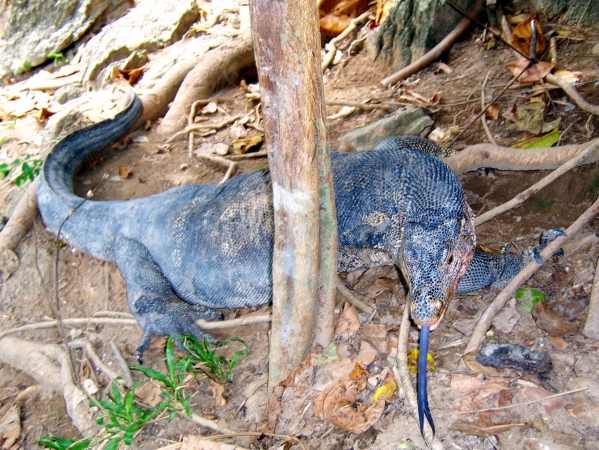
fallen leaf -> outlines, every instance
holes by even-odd
[[[119,72],[126,81],[132,86],[143,73],[145,71],[145,67],[141,67],[139,68],[126,70],[120,69],[118,69]]]
[[[465,422],[456,422],[450,427],[463,433],[468,435],[472,435],[481,437],[490,436],[506,431],[513,427],[519,426],[523,426],[526,424],[521,422],[508,423],[493,425],[483,425]]]
[[[263,143],[264,139],[263,135],[252,136],[234,141],[233,146],[233,152],[236,154],[244,154],[253,149],[259,146]]]
[[[390,382],[386,383],[379,387],[376,391],[373,398],[374,402],[376,402],[381,398],[387,401],[391,401],[392,398],[397,388],[397,384],[394,380]]]
[[[338,361],[340,358],[337,349],[336,343],[333,340],[325,349],[322,354],[315,359],[313,363],[314,365],[318,365],[327,364],[333,361]]]
[[[418,373],[418,367],[419,349],[413,349],[407,352],[408,356],[408,369],[413,373]],[[427,370],[431,372],[436,372],[436,365],[434,357],[431,353],[427,353]]]
[[[212,380],[208,379],[208,382],[212,390],[213,394],[214,405],[218,407],[223,406],[227,404],[227,400],[224,395],[225,391],[224,386],[219,383],[217,383]]]
[[[388,352],[387,330],[387,326],[383,324],[371,324],[366,325],[361,332],[362,338],[377,350],[378,352],[386,355]]]
[[[247,450],[247,448],[232,444],[225,443],[207,439],[198,436],[192,435],[188,435],[184,437],[179,450]]]
[[[374,22],[377,26],[387,17],[392,6],[394,2],[393,0],[377,0],[375,10],[375,18]]]
[[[542,302],[539,302],[533,307],[532,314],[535,320],[537,327],[547,332],[549,335],[559,337],[576,334],[580,326],[576,323],[566,319],[562,316],[553,311],[550,307]]]
[[[587,390],[582,392],[576,393],[569,396],[565,408],[573,417],[588,426],[595,428],[599,427],[599,383],[593,380],[586,378],[578,378],[574,377],[568,382],[567,389],[571,390],[583,388],[587,388]]]
[[[523,54],[531,58],[531,51],[533,30],[532,28],[531,23],[534,19],[534,23],[536,34],[536,57],[539,58],[542,54],[544,52],[546,43],[541,28],[537,19],[537,14],[532,14],[516,26],[512,32],[512,40],[511,44]]]
[[[118,172],[119,177],[123,178],[124,179],[128,178],[132,173],[132,170],[126,167],[119,167]]]
[[[320,28],[321,32],[328,36],[333,37],[337,36],[343,32],[349,25],[352,20],[365,12],[368,7],[368,0],[318,0],[318,7]]]
[[[508,62],[507,67],[515,78],[517,75],[519,83],[527,83],[539,81],[549,74],[554,67],[554,65],[548,62],[540,61],[535,64],[531,64],[529,59],[524,58]]]
[[[533,308],[539,301],[544,303],[545,299],[544,294],[540,291],[527,286],[518,289],[516,293],[516,299],[522,308],[526,311],[530,313],[532,312]]]
[[[368,375],[368,372],[358,364],[355,364],[355,366],[351,373],[350,372],[349,378],[353,379],[354,380],[361,380],[365,379]]]
[[[5,414],[0,423],[0,442],[2,442],[1,450],[10,450],[19,438],[21,433],[20,408],[18,404],[14,404]]]
[[[360,328],[360,324],[358,315],[356,310],[354,306],[346,302],[344,312],[339,316],[335,330],[334,337],[343,337],[347,339],[352,335]]]
[[[453,374],[451,378],[450,385],[451,389],[455,391],[460,392],[468,393],[473,392],[480,388],[483,384],[482,380],[478,377],[475,377],[464,374]]]
[[[462,359],[468,368],[472,371],[476,373],[481,373],[486,376],[491,377],[498,377],[500,376],[507,377],[511,376],[512,371],[509,369],[499,369],[487,366],[484,366],[475,360],[478,353],[478,349],[463,355]]]
[[[489,106],[485,112],[486,116],[491,119],[493,120],[497,120],[499,116],[499,107],[495,104],[493,104]]]
[[[135,392],[136,397],[142,402],[152,407],[154,407],[158,405],[162,399],[161,394],[161,388],[157,385],[147,380],[146,382],[138,386]]]
[[[582,80],[583,76],[582,72],[569,70],[555,70],[554,75],[558,77],[571,84],[574,84]]]
[[[545,108],[544,104],[538,103],[529,103],[531,104],[521,105],[507,110],[502,114],[508,121],[505,126],[506,129],[511,130],[527,131],[536,135],[551,131],[559,126],[560,120],[559,118],[551,122],[544,122],[543,117],[544,119]]]
[[[561,397],[556,397],[552,399],[542,401],[537,404],[537,408],[546,419],[551,417],[560,409],[565,406],[568,400],[565,396]],[[555,394],[540,387],[525,387],[520,391],[524,398],[530,401],[537,401]]]
[[[556,128],[548,133],[544,135],[526,139],[512,146],[512,148],[529,149],[539,148],[550,147],[554,145],[559,142],[561,136],[558,128]]]

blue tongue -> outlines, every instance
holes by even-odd
[[[429,408],[427,392],[427,359],[429,343],[430,327],[426,326],[421,328],[420,337],[417,380],[417,398],[419,422],[421,434],[423,433],[424,421],[424,416],[426,416],[433,433],[433,437],[435,434],[435,428],[431,413]]]

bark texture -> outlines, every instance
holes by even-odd
[[[332,337],[332,324],[335,290],[334,285],[337,245],[333,190],[328,146],[326,142],[325,111],[321,68],[319,24],[316,3],[312,0],[283,1],[265,0],[252,0],[250,4],[251,25],[260,83],[266,136],[272,180],[275,223],[275,240],[273,262],[273,318],[270,347],[269,392],[285,378],[291,369],[303,360],[311,343],[328,344]]]

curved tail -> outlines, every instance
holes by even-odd
[[[64,200],[79,199],[73,192],[73,180],[78,171],[86,161],[90,160],[105,148],[115,143],[130,130],[141,115],[143,107],[141,101],[134,91],[130,90],[127,96],[127,104],[124,110],[119,113],[115,117],[71,133],[55,145],[45,162],[42,172],[41,184],[45,184],[50,191]]]

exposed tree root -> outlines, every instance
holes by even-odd
[[[449,50],[453,44],[469,26],[471,22],[469,18],[463,18],[458,24],[443,40],[427,53],[417,60],[399,71],[383,79],[380,83],[385,88],[398,82],[427,67],[440,58],[442,54]],[[477,16],[481,9],[483,4],[482,0],[477,0],[469,14],[473,17]]]
[[[485,167],[503,170],[544,170],[557,168],[576,156],[590,145],[594,145],[599,142],[599,138],[585,143],[547,148],[531,149],[517,149],[499,146],[495,147],[491,144],[478,144],[471,146],[456,154],[443,159],[457,175]],[[599,161],[599,152],[594,152],[579,165],[594,163]]]
[[[77,386],[72,377],[71,366],[68,354],[60,346],[53,344],[44,345],[44,344],[25,341],[14,337],[5,337],[0,340],[0,360],[5,363],[33,378],[42,387],[53,392],[60,392],[64,396],[67,412],[74,425],[84,437],[91,437],[97,435],[100,429],[89,413],[88,399],[84,392]]]
[[[482,344],[486,334],[495,315],[506,303],[510,299],[514,296],[518,288],[537,271],[542,266],[533,260],[500,292],[493,302],[489,305],[480,318],[474,329],[469,342],[463,353],[464,355],[477,350]],[[588,210],[587,209],[566,231],[566,236],[561,236],[557,238],[540,253],[543,262],[552,257],[559,248],[599,213],[599,197]]]
[[[590,298],[588,311],[584,326],[582,331],[584,335],[595,340],[599,340],[599,260],[597,264],[592,290]]]
[[[207,52],[195,66],[186,76],[178,91],[171,107],[158,128],[158,132],[165,136],[171,135],[185,126],[189,110],[194,101],[207,98],[220,85],[229,80],[236,78],[239,71],[255,63],[252,40],[248,31],[233,39],[230,45],[223,45],[211,51]],[[165,106],[172,100],[165,101]],[[144,112],[147,106],[144,102]]]
[[[561,78],[553,74],[549,74],[544,78],[549,82],[560,87],[570,98],[578,107],[587,112],[591,113],[595,115],[599,115],[599,106],[588,103],[578,92],[573,85],[569,83]]]
[[[360,299],[358,294],[354,291],[345,285],[341,279],[337,276],[335,284],[338,291],[344,296],[346,300],[357,308],[364,312],[368,314],[372,314],[376,311]]]
[[[599,141],[596,140],[584,150],[579,153],[573,158],[545,177],[535,184],[519,194],[511,200],[475,218],[474,223],[476,227],[494,217],[519,205],[529,198],[541,189],[568,171],[577,166],[591,154],[595,152],[599,149]]]

